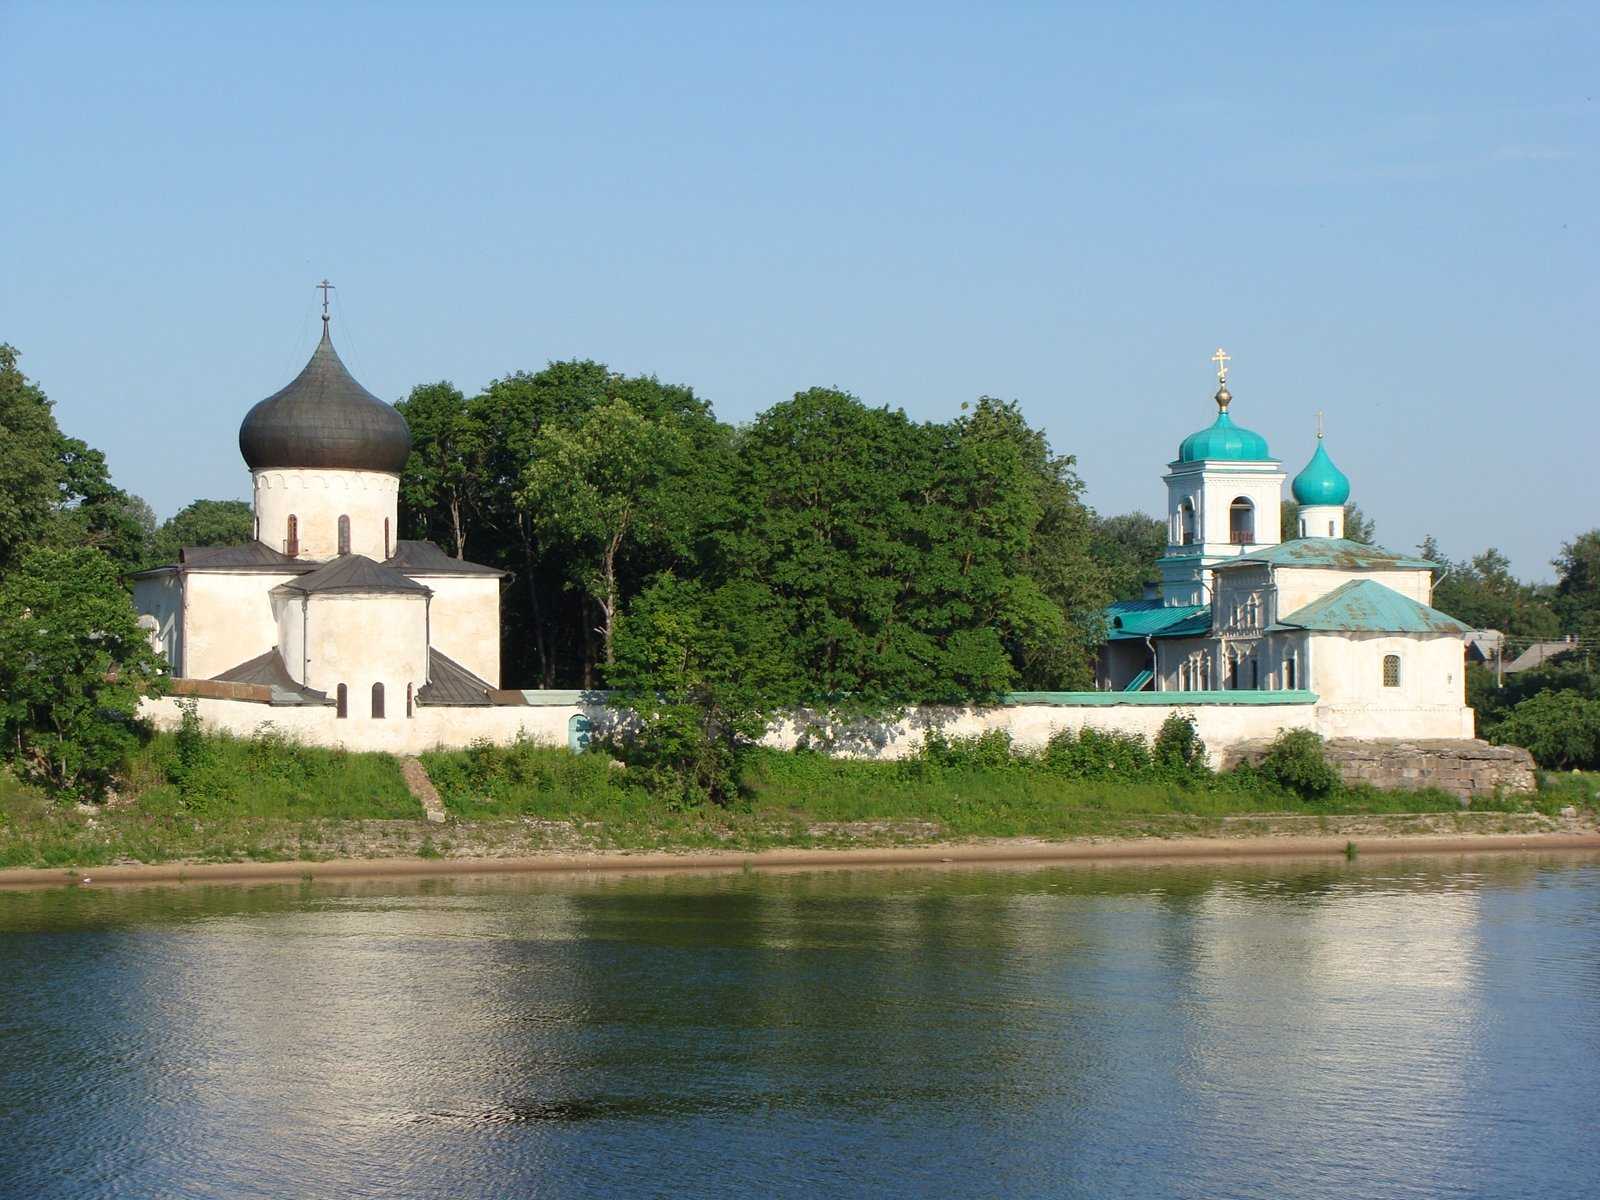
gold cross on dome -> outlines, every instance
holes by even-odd
[[[1210,359],[1218,364],[1217,373],[1219,382],[1226,382],[1228,370],[1228,363],[1231,357],[1226,351],[1219,347]]]
[[[325,278],[319,284],[315,286],[321,290],[323,294],[322,301],[322,314],[324,321],[328,321],[329,311],[329,307],[328,293],[336,287]]]

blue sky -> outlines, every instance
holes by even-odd
[[[1312,452],[1316,410],[1327,410],[1328,446],[1388,545],[1407,549],[1431,530],[1456,557],[1499,545],[1521,573],[1545,578],[1560,542],[1600,522],[1597,285],[1600,12],[1593,4],[1003,7],[104,6],[0,2],[1,334],[55,401],[63,427],[108,452],[118,481],[167,515],[193,498],[248,495],[235,429],[246,408],[293,377],[316,341],[317,279],[333,278],[336,342],[359,379],[388,400],[440,377],[473,391],[495,376],[573,356],[689,384],[738,421],[810,385],[834,385],[932,419],[983,393],[1018,399],[1061,451],[1075,454],[1098,511],[1162,510],[1160,475],[1181,437],[1211,420],[1212,349],[1232,352],[1236,420],[1263,433],[1292,475]]]

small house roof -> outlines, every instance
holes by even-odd
[[[327,694],[297,683],[289,674],[278,650],[274,648],[213,677],[216,681],[271,686],[288,699],[304,704],[322,704],[328,701]]]
[[[1246,564],[1268,563],[1277,566],[1295,568],[1321,568],[1351,570],[1415,569],[1440,569],[1440,564],[1423,559],[1401,556],[1385,549],[1342,538],[1297,538],[1251,553],[1217,563],[1215,569],[1224,570]]]
[[[1210,631],[1210,610],[1208,605],[1167,605],[1159,600],[1134,600],[1115,603],[1106,609],[1107,636],[1110,641],[1142,639],[1149,637],[1198,636]]]
[[[453,558],[434,543],[426,540],[398,540],[394,554],[385,561],[385,565],[408,575],[476,575],[506,577],[509,573],[499,568]]]
[[[1469,632],[1469,627],[1458,620],[1372,580],[1353,580],[1280,619],[1271,629],[1341,632],[1369,632],[1463,634]]]
[[[421,704],[437,706],[487,706],[491,704],[489,693],[491,685],[454,660],[434,648],[429,648],[429,682],[417,691],[416,698]]]
[[[304,575],[279,585],[282,589],[308,594],[350,593],[373,594],[399,594],[403,593],[432,594],[429,589],[390,567],[358,554],[347,554],[335,558]]]

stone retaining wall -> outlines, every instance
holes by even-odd
[[[1473,798],[1493,796],[1497,789],[1504,794],[1533,792],[1536,788],[1535,766],[1527,749],[1493,745],[1479,739],[1342,739],[1327,740],[1323,750],[1347,784],[1365,783],[1380,789],[1406,789],[1437,788],[1458,796],[1466,806]],[[1225,767],[1244,761],[1259,761],[1268,743],[1236,746],[1226,757]]]

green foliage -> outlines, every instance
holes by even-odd
[[[61,436],[45,393],[29,380],[17,366],[18,353],[11,345],[0,344],[0,545],[0,572],[14,564],[28,547],[41,543],[48,522],[60,503],[60,490],[66,478],[61,456]]]
[[[491,483],[483,471],[485,429],[479,413],[470,406],[461,391],[447,381],[415,386],[407,398],[395,405],[407,421],[413,445],[402,477],[400,502],[411,518],[411,535],[437,542],[459,559],[466,558],[468,536],[481,519],[485,487]]]
[[[1600,700],[1571,689],[1557,691],[1542,691],[1518,702],[1488,733],[1491,739],[1501,744],[1517,745],[1528,749],[1540,766],[1553,769],[1600,768]]]
[[[1207,749],[1197,730],[1196,720],[1192,714],[1174,711],[1165,718],[1151,749],[1152,762],[1157,769],[1169,775],[1178,777],[1207,774]]]
[[[407,788],[397,760],[388,754],[355,752],[306,745],[291,738],[267,721],[248,738],[204,731],[193,700],[179,700],[180,724],[175,733],[158,735],[145,755],[155,774],[171,788],[151,787],[143,802],[157,807],[170,800],[178,810],[212,819],[245,817],[295,819],[419,818],[421,809]]]
[[[1468,561],[1451,562],[1430,535],[1419,548],[1422,557],[1440,563],[1444,569],[1436,578],[1432,605],[1476,629],[1496,629],[1514,638],[1546,639],[1558,636],[1562,622],[1550,603],[1549,588],[1523,583],[1512,577],[1508,558],[1492,547]]]
[[[1103,731],[1086,727],[1080,730],[1066,730],[1056,733],[1049,739],[1042,758],[1043,767],[1052,773],[1071,779],[1145,781],[1155,779],[1150,745],[1142,735]]]
[[[1160,574],[1157,562],[1166,553],[1168,532],[1165,522],[1146,514],[1137,512],[1106,518],[1095,517],[1090,551],[1106,575],[1106,584],[1111,600],[1132,600],[1142,598],[1147,586],[1159,583]]]
[[[141,697],[162,691],[161,663],[151,650],[111,562],[96,550],[39,548],[26,556],[0,583],[0,750],[25,777],[69,794],[90,794],[103,790],[140,738],[137,707]]]
[[[1011,734],[1003,730],[992,730],[968,737],[949,737],[940,730],[932,729],[926,734],[916,759],[910,760],[943,770],[1000,770],[1019,766],[1022,762],[1013,753]]]
[[[1318,801],[1328,798],[1341,788],[1341,779],[1336,769],[1326,761],[1321,736],[1310,730],[1282,731],[1273,741],[1254,771],[1256,776],[1308,801]]]
[[[736,794],[740,761],[767,729],[775,713],[798,700],[796,666],[783,634],[778,603],[769,590],[749,581],[731,581],[714,590],[663,575],[634,602],[617,635],[615,663],[607,675],[620,701],[635,713],[639,724],[612,737],[612,744],[657,793],[689,805],[705,800],[726,802]]]
[[[246,544],[255,538],[254,517],[250,504],[236,500],[214,500],[203,499],[192,502],[162,524],[153,534],[145,566],[167,565],[177,562],[181,550],[186,547],[208,547]]]
[[[1600,529],[1593,529],[1564,544],[1553,564],[1559,573],[1552,603],[1561,618],[1564,631],[1575,634],[1600,647]]]
[[[646,806],[648,802],[642,787],[626,773],[615,770],[607,753],[593,752],[575,755],[563,747],[542,746],[522,739],[510,746],[498,746],[483,740],[461,751],[436,751],[421,756],[430,778],[451,815],[465,819],[520,816],[570,819]]]

